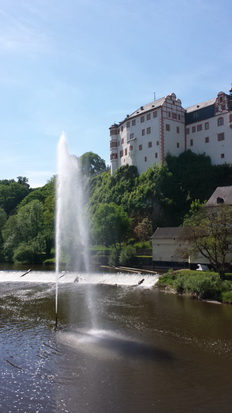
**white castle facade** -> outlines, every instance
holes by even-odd
[[[124,165],[136,165],[139,175],[155,163],[161,165],[165,160],[167,153],[176,156],[189,149],[193,152],[200,154],[204,153],[210,157],[213,164],[232,164],[232,87],[227,95],[225,92],[219,92],[216,98],[207,101],[190,107],[186,109],[182,108],[181,100],[177,98],[174,93],[141,107],[136,111],[129,115],[122,121],[110,127],[110,155],[111,173],[113,174],[116,169]]]

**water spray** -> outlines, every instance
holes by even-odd
[[[64,134],[62,134],[58,143],[57,160],[56,200],[56,287],[55,310],[55,322],[57,327],[58,313],[58,285],[60,270],[60,265],[61,259],[65,258],[74,270],[79,270],[81,267],[85,271],[89,271],[88,242],[88,223],[85,193],[83,186],[83,178],[81,172],[80,162],[76,156],[69,154],[66,139]]]

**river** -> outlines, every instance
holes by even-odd
[[[54,272],[33,272],[22,278],[20,271],[0,271],[0,373],[1,377],[0,392],[0,413],[30,412],[109,413],[197,413],[230,413],[232,404],[231,380],[232,362],[232,306],[201,302],[171,294],[166,294],[155,286],[155,276],[127,274],[106,274],[99,275],[65,274],[60,278],[58,308],[58,324],[56,330],[54,317],[55,295]],[[141,276],[145,281],[138,286]]]

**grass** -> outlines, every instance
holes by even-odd
[[[163,287],[169,287],[175,290],[179,294],[187,294],[195,298],[202,299],[216,300],[221,302],[228,303],[232,303],[232,278],[229,276],[232,274],[227,274],[228,280],[222,281],[220,278],[218,273],[207,271],[179,270],[175,271],[171,270],[166,273],[160,277],[157,284]]]

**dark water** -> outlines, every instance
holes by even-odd
[[[125,286],[70,283],[64,283],[59,286],[58,319],[58,330],[54,330],[54,304],[55,287],[53,283],[46,283],[5,281],[0,283],[0,370],[1,374],[0,393],[0,413],[26,412],[115,413],[138,413],[231,412],[232,408],[231,376],[232,366],[232,306],[204,303],[164,293],[155,288]]]

